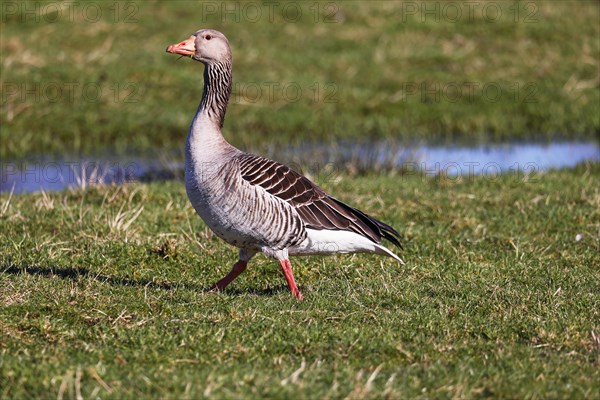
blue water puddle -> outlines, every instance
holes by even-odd
[[[550,169],[559,169],[573,167],[584,161],[600,161],[600,149],[597,143],[592,142],[588,143],[557,143],[545,145],[527,144],[471,148],[453,148],[431,147],[420,150],[415,155],[415,159],[420,161],[420,169],[426,172],[438,170],[449,175],[486,175],[519,171],[526,173],[533,173]]]
[[[157,180],[175,179],[183,176],[183,162],[167,162],[155,158],[151,159],[141,158],[128,158],[130,159],[111,160],[87,159],[75,161],[60,161],[34,162],[28,161],[8,163],[0,163],[0,193],[5,192],[24,193],[40,191],[59,191],[69,188],[85,188],[96,185],[102,185],[121,184],[139,181],[147,182]]]
[[[382,142],[368,144],[306,145],[274,150],[265,154],[300,170],[304,164],[310,171],[326,164],[359,171],[393,169],[409,172],[420,171],[429,175],[445,174],[449,176],[494,175],[513,172],[535,173],[547,170],[573,167],[584,161],[600,162],[600,148],[596,142],[566,142],[546,144],[526,143],[473,147],[415,146],[409,147],[395,146]],[[149,181],[171,179],[180,179],[183,175],[183,162],[180,157],[163,157],[141,157],[125,159],[91,159],[67,161],[24,162],[0,163],[0,192],[22,193],[40,191],[57,191],[72,187],[84,188],[98,184],[119,184],[135,181]]]

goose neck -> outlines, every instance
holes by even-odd
[[[202,100],[199,107],[199,111],[205,114],[211,121],[214,124],[221,128],[223,127],[226,111],[232,88],[232,81],[231,62],[223,62],[221,63],[214,63],[206,64],[204,72],[204,84]]]
[[[231,62],[206,64],[204,72],[204,81],[203,96],[195,116],[191,124],[186,147],[190,154],[196,154],[195,159],[202,154],[209,153],[221,152],[230,147],[223,137],[221,132],[224,122],[224,120],[232,85]]]

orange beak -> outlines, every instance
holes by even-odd
[[[186,40],[176,44],[169,45],[166,50],[167,52],[180,55],[192,57],[195,53],[195,36],[192,36]]]

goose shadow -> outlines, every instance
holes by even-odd
[[[54,277],[73,280],[82,277],[89,277],[99,282],[102,282],[117,286],[148,287],[167,290],[178,288],[182,288],[194,290],[200,290],[197,286],[179,283],[175,284],[163,282],[158,282],[147,279],[134,279],[107,275],[91,271],[85,268],[78,268],[55,266],[44,267],[27,265],[21,266],[13,264],[5,264],[0,267],[0,273],[5,274],[16,275],[25,273],[33,276]]]
[[[214,293],[216,294],[221,293],[212,289],[212,285],[204,287],[182,283],[172,284],[174,283],[158,282],[147,279],[135,279],[112,276],[90,271],[88,268],[77,268],[57,266],[44,267],[27,265],[21,266],[10,263],[0,266],[0,274],[17,275],[25,273],[34,276],[53,277],[74,280],[80,277],[89,277],[96,281],[118,286],[145,287],[167,290],[171,290],[177,288],[181,288],[198,291],[205,294]],[[274,296],[282,292],[286,292],[290,289],[283,285],[273,287],[240,289],[232,287],[225,289],[222,293],[239,296],[248,294],[262,296]]]
[[[241,289],[233,287],[229,287],[221,292],[213,291],[212,286],[206,289],[202,292],[209,293],[221,293],[233,295],[238,296],[246,295],[269,296],[274,296],[283,292],[289,292],[288,286],[282,285],[280,286],[271,287],[263,288],[249,288]]]

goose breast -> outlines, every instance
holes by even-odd
[[[261,251],[270,254],[302,242],[307,236],[304,224],[293,206],[267,192],[263,187],[252,184],[242,177],[239,158],[232,158],[226,163],[205,169],[201,174],[186,171],[186,191],[195,210],[215,234],[227,242],[237,247]]]

